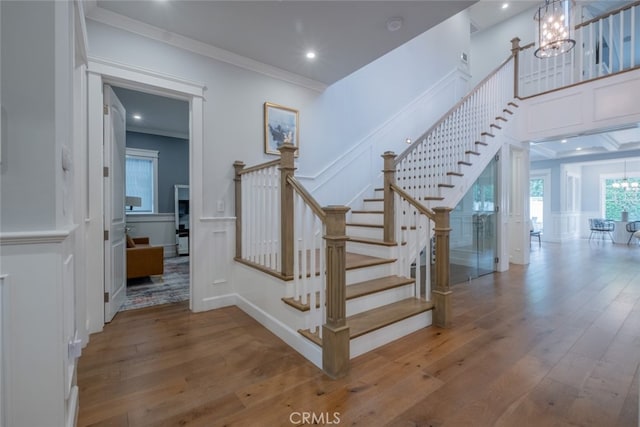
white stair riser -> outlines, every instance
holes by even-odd
[[[366,201],[365,199],[363,206],[364,206],[363,210],[379,211],[383,211],[384,209],[384,202],[380,200],[381,201]]]
[[[348,236],[359,237],[382,240],[383,236],[383,229],[378,227],[371,227],[351,226],[347,225],[346,232]]]
[[[374,190],[374,193],[373,198],[384,198],[384,191],[382,190]]]
[[[354,358],[358,356],[409,334],[432,324],[432,311],[427,311],[387,326],[354,339],[350,340],[350,358]]]
[[[351,218],[351,222],[361,224],[365,224],[382,225],[384,220],[383,214],[379,213],[372,213],[366,212],[368,213],[352,213]]]
[[[394,263],[387,263],[378,265],[367,267],[349,270],[346,271],[346,281],[347,285],[368,280],[370,280],[386,276],[393,274]]]
[[[347,252],[360,254],[372,256],[382,258],[395,258],[396,251],[394,247],[364,243],[359,242],[347,241]]]
[[[368,295],[346,301],[346,310],[347,316],[349,316],[386,305],[406,299],[414,296],[414,284],[410,283],[402,286]]]

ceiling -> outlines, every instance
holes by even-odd
[[[119,14],[153,26],[304,77],[328,85],[337,81],[468,7],[477,1],[365,1],[206,1],[198,0],[166,1],[150,0],[98,0],[96,4],[98,8]],[[395,18],[401,27],[391,32],[386,23]],[[311,61],[304,56],[310,49],[318,55]],[[97,13],[89,9],[88,16]]]
[[[640,149],[640,127],[636,126],[624,129],[612,130],[596,134],[574,136],[570,136],[562,139],[537,142],[531,142],[530,160],[533,161],[598,154],[617,152],[621,154],[625,151]]]
[[[106,13],[115,16],[123,16],[177,34],[288,72],[328,85],[346,76],[451,16],[468,7],[472,33],[486,29],[527,10],[535,8],[541,1],[510,0],[508,8],[502,8],[503,1],[488,0],[472,1],[334,1],[330,0],[310,1],[265,1],[139,0],[86,0],[88,17],[102,16]],[[128,112],[128,129],[188,139],[188,106],[185,102],[118,88],[117,92]],[[640,129],[636,127],[594,135],[568,137],[566,143],[559,140],[532,143],[531,160],[538,160],[636,149],[640,149]],[[590,6],[594,15],[626,2],[610,1],[580,2]],[[389,19],[400,18],[401,27],[393,32],[387,28]],[[312,48],[318,56],[312,61],[306,59],[304,54]],[[136,121],[130,116],[134,113],[142,114],[142,120]]]

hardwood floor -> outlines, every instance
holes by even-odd
[[[123,312],[99,334],[93,335],[79,362],[78,376],[80,395],[79,426],[288,426],[314,420],[318,424],[378,426],[637,426],[640,349],[640,247],[598,242],[579,241],[561,244],[532,245],[531,264],[453,286],[454,325],[451,329],[427,328],[353,360],[350,376],[334,382],[235,306],[193,315],[184,303]]]

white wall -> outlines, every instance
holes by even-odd
[[[475,33],[471,35],[471,53],[469,59],[472,77],[471,82],[473,87],[511,55],[511,40],[518,36],[521,40],[520,45],[523,46],[535,40],[535,27],[533,19],[536,7],[534,7],[490,28]]]
[[[3,142],[2,163],[0,167],[0,230],[7,231],[46,229],[56,227],[56,211],[58,204],[56,186],[59,162],[54,161],[57,154],[55,117],[56,93],[54,34],[54,2],[6,2],[1,3],[2,11],[2,108],[6,119],[2,129],[7,140]]]

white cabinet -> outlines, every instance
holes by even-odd
[[[177,255],[185,255],[189,254],[189,185],[174,185],[175,203],[175,217],[176,239]]]

